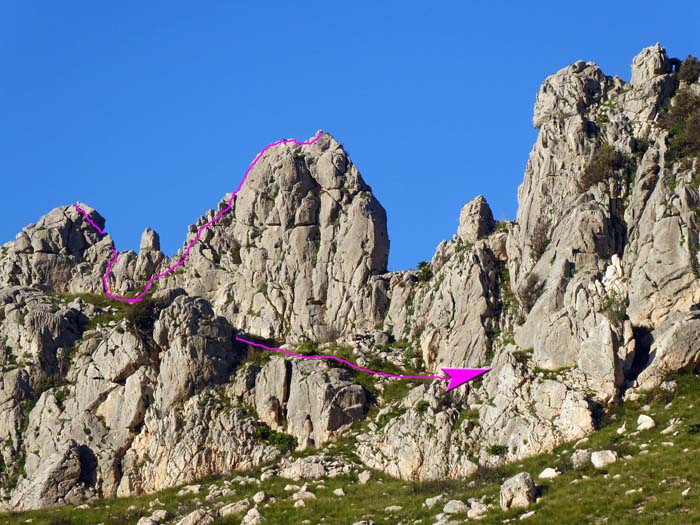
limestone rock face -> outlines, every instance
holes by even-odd
[[[346,432],[353,423],[363,418],[367,407],[367,398],[364,390],[361,386],[351,383],[351,375],[345,370],[331,367],[325,363],[316,361],[288,361],[280,357],[274,357],[260,371],[255,381],[255,408],[261,419],[273,429],[282,429],[296,438],[300,449],[304,449],[310,446],[319,446]]]
[[[519,191],[518,225],[509,231],[508,248],[511,283],[527,313],[521,327],[514,331],[518,347],[534,349],[534,360],[537,367],[552,370],[575,367],[584,372],[585,380],[598,400],[611,401],[624,386],[635,356],[634,326],[655,327],[673,312],[686,310],[700,299],[693,268],[697,266],[697,229],[689,217],[698,197],[684,187],[687,176],[678,165],[664,164],[665,133],[654,121],[661,105],[667,103],[674,93],[675,85],[664,49],[657,46],[644,51],[634,60],[632,86],[618,78],[607,77],[592,63],[576,63],[547,79],[538,94],[534,121],[540,132]],[[602,141],[613,146],[626,163],[626,175],[618,168],[611,168],[606,180],[591,182],[590,167]],[[670,193],[666,182],[671,175],[678,182]],[[644,152],[637,147],[643,140],[650,144]],[[658,172],[669,172],[667,179],[660,178]]]
[[[35,224],[29,225],[18,234],[15,241],[9,244],[7,254],[0,259],[0,286],[46,286],[58,291],[102,291],[101,276],[106,269],[113,245],[110,236],[101,236],[72,205],[52,210]],[[87,212],[92,221],[103,229],[106,221],[93,209],[81,203],[81,207]]]
[[[675,372],[687,370],[691,371],[700,366],[700,311],[684,312],[679,312],[666,319],[652,334],[653,340],[646,365],[637,379],[639,388],[645,390],[659,386],[669,375]]]
[[[554,448],[564,442],[579,439],[593,430],[593,419],[587,399],[575,375],[561,375],[550,378],[539,377],[529,372],[533,367],[518,354],[517,358],[512,354],[516,351],[511,345],[493,362],[493,370],[484,378],[484,384],[490,403],[481,406],[479,421],[483,433],[481,437],[482,443],[506,448],[505,457],[519,458],[535,455]],[[491,463],[498,459],[487,453],[488,447],[482,447],[482,458],[483,463]]]
[[[123,295],[141,290],[151,276],[167,267],[168,260],[159,250],[159,238],[157,233],[149,228],[144,232],[141,242],[141,251],[138,255],[131,251],[120,253],[115,260],[114,244],[110,236],[101,234],[72,204],[52,210],[35,224],[29,225],[18,234],[15,241],[6,245],[7,252],[0,259],[0,286],[40,286],[58,292],[83,293],[103,293],[103,277],[107,270],[109,261],[114,262],[109,278],[110,291]],[[105,219],[87,204],[78,203],[93,223],[104,232]]]
[[[144,230],[141,238],[140,245],[140,251],[160,251],[160,238],[157,232],[149,227]]]
[[[54,374],[65,365],[65,353],[80,337],[82,324],[87,321],[87,317],[82,313],[80,304],[67,304],[61,308],[55,305],[50,298],[40,290],[31,288],[12,287],[0,290],[0,302],[2,309],[0,316],[0,330],[3,335],[2,360],[7,364],[25,361],[34,362],[44,374]]]
[[[495,224],[491,210],[485,198],[481,195],[464,205],[461,211],[459,221],[458,235],[464,243],[473,243],[477,240],[488,235],[493,231]]]
[[[493,331],[498,299],[497,295],[498,265],[497,257],[486,240],[478,241],[472,246],[464,243],[460,237],[440,244],[431,264],[432,276],[426,280],[420,280],[418,273],[411,271],[389,275],[386,286],[389,304],[383,326],[396,340],[405,339],[417,341],[427,370],[436,371],[443,367],[486,366],[491,344],[489,333]]]
[[[229,377],[236,360],[236,354],[232,351],[233,339],[233,330],[225,318],[215,315],[210,305],[203,299],[184,296],[179,296],[162,312],[154,327],[153,337],[155,342],[162,350],[157,383],[154,393],[154,400],[161,410],[166,411],[177,402],[185,399],[206,384],[222,382]]]
[[[146,414],[143,428],[134,440],[122,461],[124,472],[115,494],[122,496],[151,492],[208,476],[238,470],[251,469],[279,457],[279,451],[273,446],[258,442],[254,436],[256,424],[239,409],[222,410],[207,395],[196,395],[183,406],[169,412],[163,417],[158,416],[155,410],[149,409]]]
[[[409,480],[423,480],[456,479],[471,476],[477,469],[477,463],[461,452],[469,449],[475,444],[470,432],[475,427],[468,421],[464,421],[458,426],[459,412],[451,407],[441,411],[431,394],[435,394],[437,389],[433,388],[425,392],[423,387],[417,387],[407,399],[400,414],[389,421],[385,427],[358,436],[357,452],[362,461],[372,468],[378,469],[398,478]],[[422,399],[427,404],[432,397],[434,404],[426,409],[417,408],[418,401]]]
[[[367,400],[364,390],[361,386],[351,383],[351,375],[343,369],[330,368],[306,361],[293,363],[290,379],[290,392],[287,404],[288,433],[298,438],[301,448],[321,444],[344,432],[356,421],[365,415]]]
[[[658,43],[654,46],[643,49],[633,60],[631,83],[637,85],[652,80],[654,77],[671,72],[671,65],[664,49]]]
[[[235,201],[234,209],[223,216],[215,228],[206,230],[192,252],[182,275],[175,275],[171,278],[189,292],[209,298],[217,312],[227,317],[238,329],[264,337],[283,337],[287,341],[295,341],[305,337],[314,340],[333,340],[340,334],[348,333],[353,326],[372,326],[382,318],[373,303],[371,276],[386,272],[389,245],[385,212],[342,147],[327,133],[314,144],[309,146],[280,145],[267,151],[251,171]],[[197,229],[216,215],[212,210],[191,227],[186,243],[195,237]],[[226,198],[218,208],[224,209]]]
[[[12,511],[67,503],[76,504],[95,495],[111,496],[136,494],[235,469],[253,468],[276,457],[280,451],[258,439],[255,420],[241,410],[222,407],[218,384],[227,382],[239,357],[233,347],[232,329],[225,319],[216,316],[206,300],[170,293],[160,293],[153,308],[137,327],[126,320],[84,331],[85,320],[103,311],[76,299],[68,303],[53,296],[53,306],[43,292],[12,288],[1,291],[7,302],[2,327],[8,335],[3,347],[3,368],[0,372],[0,410],[3,438],[9,445],[2,450],[3,476],[16,476],[20,459],[24,467],[18,483],[2,506]],[[22,409],[32,398],[35,402],[29,412]]]
[[[29,480],[24,478],[10,503],[11,508],[22,509],[28,509],[65,504],[75,504],[82,500],[81,467],[79,449],[75,441],[70,441],[65,447],[48,457],[40,470]]]

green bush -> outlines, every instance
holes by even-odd
[[[314,355],[318,353],[318,343],[309,340],[305,340],[298,345],[296,349],[296,353],[307,355]]]
[[[689,83],[693,83],[697,81],[700,77],[700,61],[695,57],[691,55],[687,55],[689,56],[683,61],[678,73],[678,79]]]
[[[518,350],[512,352],[513,358],[514,356],[515,361],[521,364],[526,365],[533,354],[533,349],[532,348],[528,349]]]
[[[421,414],[424,414],[430,406],[428,401],[424,400],[422,400],[417,403],[415,407],[417,412]]]
[[[579,191],[583,192],[596,185],[600,182],[606,181],[616,171],[626,167],[627,163],[627,158],[610,144],[602,144],[594,154],[587,168],[581,177],[578,182]]]
[[[492,445],[487,448],[487,452],[491,455],[496,456],[503,456],[507,454],[508,452],[508,447],[504,445]]]
[[[700,157],[700,96],[687,89],[682,89],[674,97],[672,105],[664,107],[659,118],[659,124],[669,131],[668,148],[666,158],[671,161],[694,157]]]
[[[64,390],[60,389],[55,392],[54,396],[57,404],[58,404],[58,406],[62,408],[64,404],[66,398],[66,394]]]
[[[155,303],[149,298],[145,298],[140,301],[130,304],[126,307],[124,316],[138,332],[148,332],[152,330],[155,322]]]
[[[603,301],[603,311],[612,323],[618,325],[622,323],[626,316],[627,300],[625,298],[612,293]]]
[[[267,442],[276,447],[285,453],[295,450],[298,444],[297,439],[288,434],[271,430],[266,424],[260,423],[255,428],[253,435],[256,439]]]
[[[280,432],[271,431],[269,436],[267,440],[270,444],[278,448],[284,453],[294,451],[297,447],[298,443],[296,438],[286,433]]]
[[[429,280],[433,277],[433,273],[431,264],[427,261],[422,261],[418,263],[417,269],[418,271],[417,277],[420,282],[425,282]]]
[[[515,315],[517,311],[518,301],[512,290],[510,282],[510,276],[508,268],[505,264],[501,264],[497,282],[498,288],[498,292],[502,306],[502,311],[506,316],[511,315]]]

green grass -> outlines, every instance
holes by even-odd
[[[69,302],[79,298],[101,310],[105,310],[109,307],[112,310],[96,316],[90,319],[84,328],[85,331],[95,329],[98,324],[104,325],[112,321],[119,321],[126,318],[135,330],[151,330],[154,320],[156,303],[151,299],[152,289],[147,296],[141,301],[134,303],[127,303],[110,299],[103,295],[83,293],[77,294],[53,294],[53,297],[63,302]]]
[[[108,307],[112,307],[116,311],[99,315],[90,319],[84,328],[85,331],[92,330],[96,328],[98,324],[103,326],[112,321],[118,321],[124,318],[130,305],[127,303],[113,300],[101,294],[91,294],[87,293],[71,294],[56,293],[52,296],[63,302],[70,302],[76,299],[81,299],[85,302],[91,304],[97,308],[105,310]]]
[[[262,490],[278,499],[276,503],[260,509],[267,525],[300,523],[307,519],[316,524],[322,516],[324,525],[346,524],[370,518],[378,523],[411,523],[416,520],[432,524],[441,509],[439,505],[430,510],[422,506],[425,499],[443,493],[449,499],[484,498],[495,507],[479,522],[485,525],[500,524],[531,510],[537,512],[524,523],[535,525],[555,524],[562,525],[596,524],[635,525],[657,524],[682,525],[700,522],[700,475],[695,456],[700,445],[700,378],[687,374],[678,378],[678,390],[675,397],[660,391],[653,392],[614,410],[603,418],[601,429],[590,436],[585,447],[593,450],[614,449],[621,455],[630,454],[631,459],[622,459],[602,470],[588,469],[576,471],[570,467],[571,444],[563,445],[553,452],[495,469],[482,468],[472,479],[421,483],[397,480],[375,471],[367,485],[358,484],[354,475],[322,480],[323,490],[311,482],[308,487],[318,497],[301,508],[294,508],[290,495],[282,490],[289,481],[275,477],[258,485],[231,485],[237,494],[215,502],[235,502]],[[148,503],[157,497],[172,515],[199,507],[205,494],[177,497],[177,487],[153,495],[95,502],[88,509],[80,510],[68,507],[0,516],[0,525],[19,525],[31,519],[32,525],[89,524],[121,525],[136,523],[140,515],[149,515]],[[528,508],[502,512],[498,507],[499,486],[502,479],[525,470],[535,478],[546,467],[554,467],[563,473],[556,479],[538,482],[544,497]],[[648,413],[656,422],[656,428],[631,437],[642,406],[649,404]],[[345,437],[333,449],[335,454],[345,454],[354,449],[352,437]],[[677,436],[660,434],[674,416],[682,419]],[[216,524],[240,524],[241,515],[217,519]],[[390,505],[402,506],[401,510],[389,515],[383,510]],[[625,435],[617,435],[616,430],[625,421],[628,430]],[[341,486],[347,495],[337,498],[331,492]],[[208,479],[203,485],[221,485],[222,479]],[[648,454],[641,454],[639,444],[648,444]],[[690,485],[691,491],[686,497],[680,493]],[[672,442],[673,447],[663,446],[661,442]],[[128,511],[133,504],[137,510]]]

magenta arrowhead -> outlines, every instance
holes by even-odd
[[[442,368],[442,370],[449,378],[449,382],[446,391],[448,391],[460,386],[465,383],[491,370],[490,368]]]

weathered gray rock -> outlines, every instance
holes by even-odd
[[[463,502],[459,500],[449,500],[442,509],[445,514],[466,514],[470,507]]]
[[[500,489],[500,505],[502,510],[507,510],[511,508],[515,508],[526,507],[536,499],[536,486],[530,475],[526,472],[522,472],[504,481]]]
[[[293,363],[290,380],[290,392],[287,404],[288,433],[297,437],[301,448],[311,445],[322,444],[343,433],[355,422],[363,418],[366,410],[367,399],[364,390],[361,386],[351,383],[352,375],[343,369],[327,367],[316,362],[300,361]]]
[[[539,479],[543,479],[547,480],[549,479],[553,479],[559,476],[560,472],[553,468],[549,467],[543,470],[538,476]]]
[[[109,236],[101,236],[72,205],[54,209],[36,223],[28,226],[19,233],[15,241],[10,244],[8,254],[0,260],[0,286],[27,286],[42,285],[58,291],[98,292],[102,290],[101,274],[105,269],[113,248],[113,244]],[[83,203],[79,203],[94,223],[104,229],[105,221],[96,211]]]
[[[591,462],[595,468],[600,469],[605,467],[617,461],[617,453],[610,450],[594,451],[591,456]]]
[[[483,196],[479,195],[476,198],[464,205],[460,213],[458,235],[463,242],[468,243],[474,243],[479,239],[488,235],[494,230],[495,224],[491,210],[486,200]]]
[[[649,356],[644,369],[637,378],[637,383],[642,391],[658,387],[672,372],[692,369],[700,365],[700,348],[698,344],[700,337],[700,312],[696,311],[683,313],[679,312],[670,316],[655,330],[650,334],[653,341],[650,348]]]
[[[508,450],[506,457],[512,459],[531,456],[554,448],[564,442],[581,438],[593,430],[593,419],[586,395],[577,386],[576,374],[549,378],[533,377],[527,364],[519,363],[512,352],[517,352],[512,346],[496,357],[492,370],[484,377],[484,386],[490,402],[480,408],[479,421],[483,431],[481,438],[483,444],[505,446]],[[482,445],[481,461],[492,463],[499,458],[489,457]]]
[[[635,57],[632,63],[632,71],[631,84],[636,85],[647,82],[657,76],[671,72],[671,65],[664,49],[658,43],[654,46],[646,48]]]
[[[591,460],[592,452],[587,449],[580,449],[573,452],[571,458],[571,462],[574,469],[581,469],[585,468],[591,464]]]
[[[160,251],[160,238],[157,232],[149,227],[144,230],[144,231],[141,237],[140,246],[140,251]]]
[[[660,127],[659,111],[687,86],[677,82],[665,51],[659,45],[643,50],[633,61],[631,83],[604,74],[596,64],[579,61],[547,78],[537,96],[533,121],[539,132],[519,191],[517,220],[496,226],[485,199],[478,197],[463,207],[456,236],[439,244],[431,263],[420,270],[386,273],[388,243],[385,213],[338,142],[326,134],[313,146],[281,146],[267,151],[250,175],[230,211],[194,245],[188,262],[156,285],[151,318],[135,326],[89,296],[65,297],[64,292],[103,294],[102,278],[110,260],[109,290],[122,295],[139,292],[150,277],[173,263],[160,252],[157,233],[144,231],[140,252],[114,253],[111,238],[101,235],[72,205],[53,210],[0,249],[0,396],[1,486],[7,486],[24,461],[26,474],[8,498],[18,509],[80,501],[85,497],[139,494],[238,469],[255,468],[282,455],[262,439],[261,424],[296,437],[300,447],[320,447],[349,432],[367,414],[369,395],[347,371],[322,363],[278,358],[237,367],[243,357],[256,362],[255,354],[234,340],[234,329],[293,345],[304,339],[353,344],[352,358],[363,366],[378,361],[436,374],[444,367],[492,367],[483,379],[444,395],[444,381],[414,388],[405,399],[390,400],[390,383],[382,379],[375,384],[379,414],[356,439],[356,452],[365,465],[404,479],[468,478],[479,465],[491,466],[544,452],[593,432],[592,404],[628,399],[662,383],[669,373],[699,368],[700,303],[697,164],[669,161],[667,131]],[[366,467],[320,454],[306,458],[286,458],[264,470],[262,478],[316,479],[359,472]],[[591,180],[589,169],[603,144],[611,145],[625,164]],[[571,458],[575,467],[605,465],[615,453],[578,451]],[[187,243],[227,204],[225,200],[190,227]],[[105,219],[82,204],[100,230]],[[98,328],[84,332],[88,320],[99,316]],[[470,500],[468,512],[484,510]]]
[[[34,366],[44,375],[64,374],[66,366],[65,358],[67,351],[79,340],[82,326],[87,320],[77,305],[58,304],[54,298],[37,288],[11,287],[0,289],[0,332],[2,336],[2,357],[4,364],[8,364],[25,362]]]
[[[158,380],[154,394],[154,399],[160,410],[166,411],[176,403],[192,395],[198,388],[210,383],[222,382],[228,378],[236,361],[236,356],[232,351],[233,331],[226,319],[215,315],[209,303],[199,298],[179,296],[162,312],[155,324],[153,335],[154,340],[163,351],[160,361]]]
[[[258,442],[254,437],[256,425],[241,409],[221,410],[207,394],[192,397],[182,408],[172,409],[160,417],[155,408],[148,408],[142,429],[134,439],[122,462],[124,473],[117,490],[119,496],[151,492],[211,475],[238,470],[251,469],[279,457],[279,451],[270,445]]]
[[[159,525],[165,522],[169,516],[167,510],[155,510],[150,517],[144,517],[140,518],[136,525]]]
[[[354,422],[363,418],[366,410],[367,400],[365,392],[361,386],[352,383],[352,375],[346,370],[329,366],[326,362],[314,361],[289,361],[279,357],[273,357],[260,371],[255,380],[255,408],[261,419],[274,429],[283,428],[283,422],[287,422],[284,431],[297,438],[300,450],[312,446],[319,446],[343,434]]]
[[[76,504],[82,500],[84,489],[81,483],[81,470],[79,449],[77,443],[71,441],[64,447],[48,457],[38,470],[29,478],[20,479],[18,487],[9,505],[12,510],[24,510],[66,504]]]
[[[412,340],[415,347],[421,354],[427,370],[437,373],[444,367],[472,367],[485,366],[491,349],[489,335],[498,305],[497,290],[498,262],[486,239],[469,246],[457,236],[453,241],[440,243],[432,260],[432,277],[425,281],[420,281],[416,272],[404,272],[390,275],[388,282],[388,296],[390,301],[383,325],[397,340],[404,339]]]
[[[227,517],[236,514],[240,514],[247,511],[251,505],[250,501],[247,499],[243,499],[243,500],[233,503],[224,506],[219,509],[219,514],[223,517]]]
[[[469,509],[466,516],[470,519],[479,519],[491,509],[493,505],[483,503],[483,502],[474,499],[470,499],[469,504]]]
[[[474,444],[470,431],[474,426],[468,421],[463,421],[459,427],[455,425],[460,413],[452,408],[438,411],[431,408],[423,412],[415,408],[401,410],[383,427],[357,436],[357,453],[361,460],[370,467],[380,470],[398,478],[410,480],[418,479],[431,480],[450,478],[454,479],[468,477],[476,471],[478,465],[465,454],[459,451],[470,450]],[[424,401],[432,398],[434,403],[437,396],[437,385],[426,392],[423,387],[416,387],[416,397]]]
[[[251,508],[246,514],[241,522],[241,525],[260,525],[265,521],[264,518],[257,508]]]
[[[213,512],[202,509],[197,509],[188,514],[180,520],[176,522],[176,525],[211,525],[215,520],[215,516]]]
[[[341,146],[328,133],[311,146],[280,145],[267,151],[256,164],[236,198],[234,210],[223,215],[216,228],[207,229],[192,250],[183,274],[171,278],[192,294],[201,295],[211,300],[217,313],[224,315],[239,329],[262,337],[283,338],[289,342],[307,338],[313,340],[332,340],[352,326],[373,326],[383,318],[375,305],[372,276],[386,272],[389,245],[385,212]],[[193,239],[198,228],[215,216],[212,210],[191,227],[186,243]],[[228,195],[218,208],[225,209]]]
[[[640,414],[637,420],[637,431],[643,431],[648,430],[654,428],[656,424],[653,419],[649,416],[644,414]]]
[[[331,479],[343,474],[350,474],[353,470],[353,465],[339,459],[332,459],[322,455],[311,455],[294,460],[282,459],[278,473],[279,476],[286,479],[307,481],[320,479],[326,477]]]

